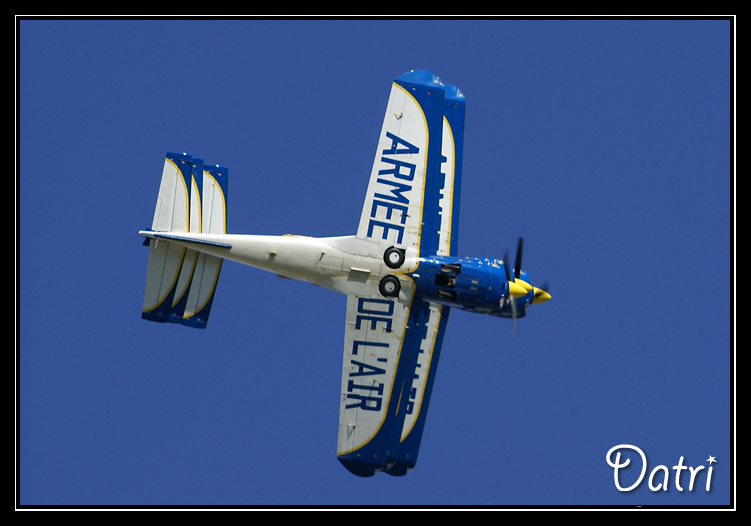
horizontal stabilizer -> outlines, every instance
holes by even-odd
[[[188,232],[189,222],[192,156],[187,154],[168,153],[165,162],[154,215],[151,228],[156,231]]]
[[[141,234],[154,239],[162,239],[167,241],[171,240],[195,243],[201,245],[211,246],[225,248],[232,248],[232,244],[198,238],[185,235],[179,235],[146,231],[140,231]],[[148,245],[148,241],[143,244]]]
[[[223,259],[215,256],[199,253],[197,259],[184,313],[181,321],[184,325],[196,328],[205,328],[207,323]]]
[[[139,232],[147,237],[146,243],[150,247],[142,318],[153,321],[180,323],[189,327],[205,328],[222,264],[221,258],[200,252],[201,244],[231,248],[229,244],[199,239],[191,235],[199,233],[226,234],[227,168],[219,165],[204,165],[203,160],[187,154],[167,153],[154,216],[151,229]],[[187,248],[171,241],[189,241],[199,245],[195,248]]]
[[[205,328],[207,323],[222,265],[222,258],[206,254],[200,253],[197,258],[187,302],[181,324],[196,328]],[[202,170],[201,179],[202,192],[201,213],[202,220],[201,229],[202,233],[221,234],[226,234],[226,213],[228,168],[218,165],[204,165]],[[205,241],[202,243],[231,248],[230,244]]]
[[[146,283],[143,306],[142,318],[152,321],[167,322],[170,314],[179,276],[186,250],[184,247],[150,239]]]
[[[174,323],[181,323],[193,277],[193,272],[197,262],[198,252],[192,249],[186,249],[182,267],[176,288],[168,321]],[[201,233],[201,188],[199,183],[201,179],[203,160],[193,156],[191,162],[189,192],[190,205],[189,212],[189,233]]]

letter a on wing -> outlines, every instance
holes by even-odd
[[[405,250],[407,258],[417,257],[421,252],[420,243],[437,231],[434,225],[423,225],[423,201],[426,188],[433,182],[437,182],[440,159],[442,108],[444,97],[443,85],[439,78],[430,73],[416,70],[397,78],[392,85],[388,103],[381,130],[357,233],[358,238],[371,240],[379,244],[383,250],[392,245]]]

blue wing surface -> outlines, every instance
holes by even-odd
[[[399,441],[396,453],[392,458],[393,465],[385,472],[391,475],[398,476],[404,475],[415,466],[423,433],[432,391],[437,371],[443,339],[449,316],[450,307],[422,301],[415,340],[412,345],[411,354],[413,358],[412,367],[406,372],[410,376],[409,391],[405,391],[402,396],[407,402],[404,408],[398,435]]]
[[[459,230],[459,215],[464,132],[465,108],[465,99],[463,94],[456,86],[446,85],[443,120],[441,171],[439,183],[440,189],[438,210],[439,238],[437,255],[457,256],[457,250]]]
[[[403,388],[390,442],[386,473],[396,476],[405,475],[416,463],[438,365],[444,335],[450,311],[449,307],[423,301],[415,312],[416,330],[411,341],[404,341],[402,353],[408,357]],[[439,122],[433,122],[429,135],[440,139],[440,155],[434,170],[429,171],[426,177],[423,210],[423,234],[420,245],[428,250],[424,255],[434,254],[456,256],[457,252],[465,103],[463,93],[454,86],[445,84]]]

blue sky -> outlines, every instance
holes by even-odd
[[[729,20],[257,21],[21,20],[19,33],[18,280],[18,493],[21,505],[325,505],[501,506],[572,505],[727,505],[732,500],[734,289],[733,45]],[[356,478],[335,458],[345,299],[336,293],[230,262],[223,267],[207,330],[152,323],[140,319],[147,255],[137,231],[151,224],[165,151],[183,151],[229,167],[228,233],[327,236],[355,234],[391,81],[412,68],[429,70],[464,91],[467,102],[459,243],[459,256],[500,257],[525,237],[524,265],[534,283],[549,281],[552,301],[532,309],[511,334],[511,321],[456,311],[448,326],[417,468],[405,477]],[[631,492],[618,491],[605,453],[620,443],[640,447],[649,462],[643,482]],[[685,466],[705,466],[692,492],[684,471],[678,492],[673,468],[683,456]],[[650,491],[647,478],[658,464],[670,469],[669,491]],[[638,453],[621,451],[633,461],[619,475],[623,488],[637,481],[641,464]],[[709,455],[715,458],[710,492],[705,489]]]

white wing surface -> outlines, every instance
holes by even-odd
[[[382,469],[386,462],[388,445],[390,441],[400,395],[405,380],[406,358],[402,352],[413,300],[413,284],[404,280],[402,289],[409,301],[405,304],[394,298],[384,298],[379,293],[375,282],[371,294],[347,295],[347,307],[343,361],[337,454],[339,459],[350,471],[361,476],[369,476]]]
[[[374,240],[386,248],[390,246],[406,249],[407,257],[418,255],[422,215],[423,193],[427,168],[428,140],[428,126],[421,106],[406,88],[396,83],[392,84],[389,100],[380,135],[376,154],[362,211],[357,234],[357,238]]]

